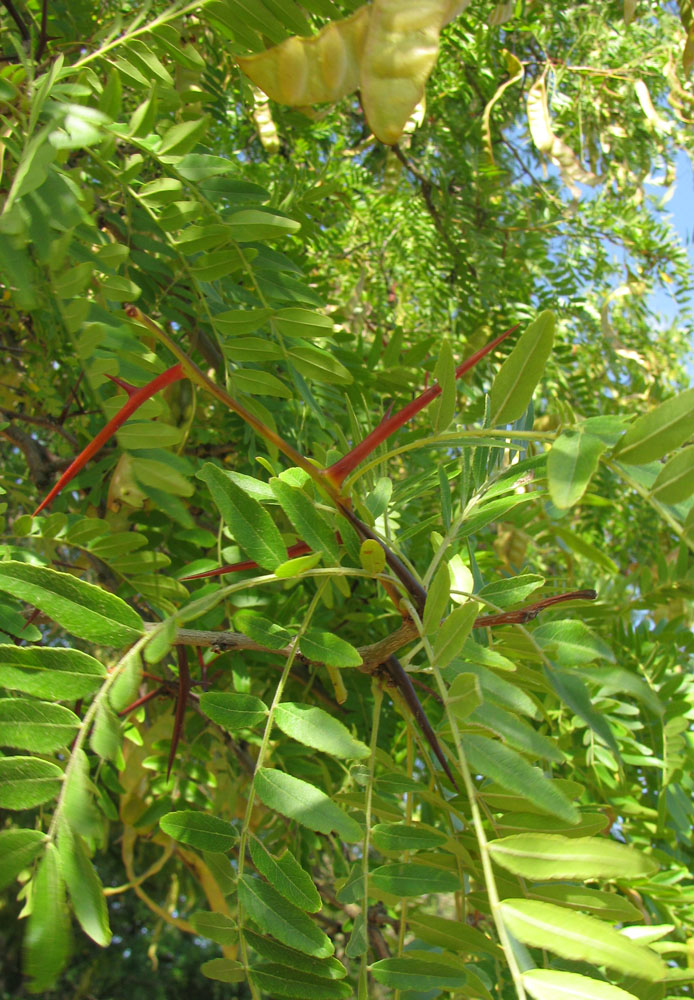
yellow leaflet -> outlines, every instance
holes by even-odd
[[[251,80],[272,99],[291,106],[298,106],[337,101],[359,87],[359,66],[369,19],[370,8],[365,6],[360,8],[349,18],[327,24],[315,37],[294,36],[261,53],[237,58],[238,63]]]
[[[530,87],[527,100],[527,111],[531,136],[538,150],[547,156],[559,170],[564,181],[575,198],[580,197],[580,191],[576,186],[576,182],[593,185],[598,183],[597,175],[584,169],[573,150],[561,139],[554,134],[548,106],[544,75]]]

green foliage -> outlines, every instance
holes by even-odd
[[[0,883],[4,892],[0,994],[18,996],[22,962],[29,990],[66,996],[188,997],[204,974],[210,996],[332,998],[455,996],[663,1000],[690,996],[691,885],[694,544],[693,389],[687,387],[682,364],[692,330],[690,265],[665,216],[677,156],[692,152],[692,4],[462,5],[218,0],[168,6],[57,3],[0,5],[0,431],[4,440],[0,554]],[[522,327],[456,380],[456,366],[517,322]],[[270,65],[271,104],[239,66]],[[652,292],[670,292],[677,315],[669,326],[655,313]],[[327,104],[298,111],[300,80]],[[423,18],[415,37],[397,17]],[[391,438],[390,407],[405,414]],[[359,83],[369,124],[352,92]]]

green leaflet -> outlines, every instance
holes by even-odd
[[[116,712],[120,712],[127,707],[136,699],[142,679],[142,661],[139,651],[127,654],[124,662],[120,668],[120,672],[110,689],[108,697],[111,705]]]
[[[558,817],[551,817],[538,812],[514,812],[510,811],[500,817],[496,826],[497,832],[510,834],[523,833],[534,831],[543,833],[557,831],[568,837],[592,836],[598,833],[602,833],[609,824],[609,818],[602,812],[581,812],[578,821],[571,825]]]
[[[231,959],[220,958],[207,961],[201,965],[200,971],[205,977],[227,983],[231,983],[242,982],[246,980],[246,971],[244,965],[240,962]]]
[[[548,623],[538,626],[533,633],[534,638],[554,661],[562,666],[573,667],[588,663],[596,659],[604,659],[614,663],[614,654],[608,645],[579,619],[568,619]]]
[[[332,334],[333,324],[329,318],[319,313],[301,308],[292,307],[278,310],[274,317],[274,321],[277,327],[284,336],[296,338],[307,339],[330,336]]]
[[[448,566],[445,561],[441,561],[434,575],[432,582],[428,589],[426,601],[422,618],[422,623],[425,634],[430,635],[438,630],[449,600],[450,590],[450,575]]]
[[[219,468],[211,463],[206,463],[197,475],[201,479],[208,485],[214,501],[227,525],[238,543],[259,566],[272,571],[279,565],[287,560],[287,552],[277,527],[259,502],[249,495]]]
[[[58,851],[54,844],[48,844],[43,858],[33,882],[33,903],[26,930],[24,942],[26,970],[32,980],[30,989],[34,992],[40,992],[49,988],[66,963],[70,948],[70,923],[65,898],[65,886],[61,873]]]
[[[555,325],[555,317],[551,311],[543,311],[529,326],[519,339],[513,350],[496,375],[490,393],[490,407],[489,418],[491,426],[510,423],[521,417],[529,405],[536,385],[541,377],[552,349]]]
[[[461,889],[460,879],[456,872],[412,862],[404,863],[395,862],[372,869],[369,880],[376,888],[400,897],[410,897],[423,895],[429,893],[440,893],[455,892]]]
[[[537,501],[533,494],[513,494],[513,495],[491,500],[482,504],[469,515],[464,522],[458,534],[459,538],[466,537],[480,530],[493,521],[506,519],[512,510],[531,502]]]
[[[143,635],[143,629],[141,617],[121,599],[70,574],[19,562],[7,561],[0,564],[0,590],[7,592],[40,609],[65,629],[80,638],[101,644],[118,647],[133,643]]]
[[[235,614],[234,621],[236,627],[240,632],[259,644],[271,649],[283,649],[292,639],[291,633],[279,625],[265,618],[251,609],[242,609]]]
[[[226,219],[233,239],[242,242],[269,240],[297,232],[301,225],[294,220],[255,209],[244,209],[234,213]]]
[[[457,719],[464,720],[483,702],[478,678],[472,673],[462,672],[455,677],[448,690],[446,698],[446,705]]]
[[[372,974],[377,981],[394,989],[405,990],[428,991],[433,989],[444,990],[455,990],[464,987],[468,979],[463,959],[452,956],[411,950],[399,958],[389,958],[375,962],[371,967]]]
[[[182,810],[169,813],[161,818],[159,822],[161,829],[175,840],[200,850],[223,853],[231,849],[238,838],[237,832],[230,823],[208,813],[194,810]]]
[[[462,648],[471,630],[479,609],[479,603],[469,600],[466,604],[456,607],[440,626],[436,634],[434,642],[434,659],[438,666],[442,669],[450,663],[458,654]]]
[[[473,710],[468,717],[471,722],[477,723],[491,730],[512,747],[530,755],[559,763],[565,760],[565,756],[552,739],[534,729],[522,718],[491,702],[486,701]]]
[[[603,838],[588,837],[570,838],[555,834],[528,833],[515,835],[491,842],[489,848],[492,858],[506,869],[522,877],[539,880],[547,879],[582,880],[597,878],[640,878],[649,876],[659,869],[657,863],[650,858],[628,846]]]
[[[596,734],[614,753],[619,754],[617,742],[607,719],[593,708],[592,702],[586,686],[582,678],[577,673],[566,670],[545,670],[546,675],[555,691],[566,705],[588,724]]]
[[[90,746],[98,755],[108,760],[116,760],[121,753],[121,727],[118,719],[108,704],[102,702],[98,709],[90,737]]]
[[[332,385],[347,385],[353,383],[353,378],[349,371],[330,353],[313,345],[292,347],[289,353],[290,360],[298,372],[306,378]]]
[[[456,386],[455,365],[450,340],[446,337],[442,340],[438,359],[434,371],[434,377],[441,389],[441,394],[432,407],[432,420],[434,432],[438,434],[444,432],[448,427],[453,419],[456,402]]]
[[[356,667],[362,663],[362,658],[357,649],[344,639],[331,633],[310,628],[299,639],[299,649],[304,656],[311,660],[338,667]]]
[[[496,606],[491,610],[496,611],[497,607],[504,610],[524,602],[538,589],[544,585],[545,579],[539,575],[527,573],[494,581],[484,586],[479,592],[478,596],[487,600]]]
[[[363,759],[370,755],[369,747],[361,741],[354,738],[346,727],[338,720],[322,709],[302,703],[292,703],[286,702],[277,706],[274,721],[278,728],[287,735],[305,745],[335,756],[348,759]]]
[[[328,565],[337,563],[339,559],[339,546],[336,539],[334,526],[329,523],[301,489],[292,486],[278,478],[272,478],[269,483],[275,497],[287,516],[296,528],[301,539],[314,550],[323,552],[326,557]]]
[[[585,1000],[638,1000],[633,994],[611,984],[575,973],[544,969],[534,969],[522,974],[523,984],[534,1000]]]
[[[665,977],[666,966],[658,955],[646,947],[638,944],[600,920],[553,904],[523,899],[505,899],[501,905],[502,918],[512,934],[525,944],[546,949],[567,959],[602,965],[632,975],[636,969],[640,978],[656,981]]]
[[[238,881],[238,891],[239,903],[261,930],[273,935],[281,942],[304,953],[319,958],[333,955],[334,947],[330,940],[303,911],[290,903],[271,886],[260,879],[243,874]]]
[[[640,465],[655,461],[684,442],[691,436],[694,417],[694,389],[688,389],[666,401],[638,418],[628,429],[615,450],[615,456],[621,462]]]
[[[326,979],[342,979],[346,976],[347,971],[340,961],[333,957],[318,959],[286,946],[270,937],[258,934],[245,928],[244,934],[248,943],[252,949],[260,955],[262,959]]]
[[[320,897],[309,874],[304,870],[288,848],[278,857],[273,856],[259,838],[253,837],[250,840],[250,851],[253,862],[257,869],[279,893],[299,908],[311,912],[317,912],[322,906]]]
[[[39,830],[27,829],[10,829],[0,831],[0,889],[4,888],[10,884],[20,872],[29,867],[34,858],[40,853],[47,839],[46,835]]]
[[[547,902],[552,902],[585,912],[599,918],[623,923],[643,921],[643,914],[637,907],[624,897],[615,892],[603,891],[576,885],[537,885],[530,888],[529,897]]]
[[[397,852],[408,850],[421,850],[439,847],[447,841],[448,836],[440,831],[426,824],[418,823],[409,824],[405,823],[390,823],[386,824],[376,824],[372,829],[372,842],[378,850]]]
[[[483,774],[508,790],[518,792],[539,808],[551,815],[556,814],[570,822],[576,821],[578,814],[575,808],[554,783],[550,782],[539,769],[533,767],[517,753],[497,741],[473,734],[462,735],[463,747],[472,769]]]
[[[63,777],[63,772],[57,765],[39,758],[20,756],[0,758],[0,808],[21,810],[29,809],[48,801],[58,795]]]
[[[455,919],[449,919],[412,909],[408,914],[408,922],[421,940],[450,951],[487,955],[499,959],[502,954],[500,946],[477,929]]]
[[[95,790],[90,778],[89,759],[83,749],[73,751],[71,768],[66,778],[63,801],[63,813],[72,830],[85,838],[99,841],[102,830],[102,818],[94,803],[93,798]]]
[[[252,968],[251,977],[256,985],[274,997],[298,998],[296,1000],[349,1000],[353,995],[352,987],[346,983],[330,980],[290,967],[273,963],[263,963]]]
[[[341,809],[323,792],[306,782],[276,769],[262,768],[255,774],[255,787],[258,795],[265,805],[315,831],[327,834],[334,831],[350,844],[361,840],[363,834],[360,824]]]
[[[676,504],[689,498],[694,492],[694,445],[683,449],[670,458],[660,471],[651,489],[651,494],[655,499],[668,504]]]
[[[324,555],[320,552],[292,558],[281,564],[275,570],[275,575],[280,579],[289,579],[315,568],[322,559]]]
[[[67,745],[72,739],[79,728],[80,720],[72,711],[60,705],[29,699],[0,698],[0,745],[34,751],[40,753],[49,753]]]
[[[600,457],[608,446],[599,438],[581,429],[574,431],[564,431],[555,441],[548,456],[547,467],[550,496],[556,507],[560,509],[567,509],[573,506],[581,499],[598,467]]]
[[[200,698],[200,709],[211,720],[230,732],[246,728],[252,728],[264,720],[268,713],[268,708],[260,699],[252,695],[233,692],[218,692],[212,691],[203,693]]]
[[[82,838],[73,832],[67,823],[63,822],[60,826],[58,845],[62,872],[66,882],[75,915],[84,932],[100,946],[105,947],[109,944],[112,936],[109,924],[107,907],[102,886],[86,851]]]
[[[221,912],[197,911],[190,918],[191,922],[199,934],[222,945],[234,944],[238,938],[238,931],[235,923],[230,917]]]
[[[42,636],[40,631],[36,626],[29,623],[24,616],[14,609],[4,604],[0,604],[0,633],[4,632],[11,636],[25,639],[30,642],[36,642],[41,640]],[[21,647],[0,647],[0,650],[6,648],[23,648]]]

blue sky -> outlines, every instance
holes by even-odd
[[[672,197],[665,207],[666,214],[687,249],[691,268],[694,274],[694,176],[689,158],[684,152],[680,152],[677,159],[675,189]],[[654,308],[663,315],[664,319],[671,320],[677,316],[677,306],[664,289],[658,289],[653,295],[651,301]],[[687,367],[692,386],[694,384],[694,343],[692,343]],[[657,196],[662,196],[663,189],[654,187],[650,191]]]

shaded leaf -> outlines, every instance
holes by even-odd
[[[299,648],[301,652],[307,659],[338,667],[353,667],[361,665],[362,659],[357,649],[344,639],[331,633],[308,628],[299,641]]]
[[[297,1000],[349,1000],[353,995],[353,990],[349,984],[324,978],[290,967],[273,963],[264,963],[251,968],[251,977],[255,984],[275,997],[299,998]]]
[[[0,889],[10,885],[17,875],[30,865],[33,860],[41,851],[47,840],[46,836],[41,830],[25,829],[7,829],[0,832]]]
[[[452,956],[420,951],[410,951],[399,958],[389,958],[375,962],[371,967],[372,974],[377,981],[395,989],[425,991],[434,989],[441,990],[452,990],[464,987],[468,981],[463,960]]]
[[[108,913],[103,888],[98,878],[88,855],[81,837],[73,832],[67,823],[61,823],[58,844],[62,871],[69,892],[73,910],[82,929],[90,938],[103,947],[109,944],[112,936],[109,924]]]
[[[200,850],[223,853],[231,849],[238,838],[237,832],[230,823],[208,813],[194,810],[182,810],[168,813],[160,819],[159,824],[162,830],[175,840]]]
[[[232,692],[204,692],[200,697],[200,709],[208,718],[230,732],[246,728],[252,728],[264,720],[268,714],[268,708],[260,699],[252,695]]]
[[[196,475],[207,484],[215,503],[237,542],[259,566],[272,571],[279,565],[287,560],[287,552],[279,532],[269,515],[257,500],[250,496],[219,468],[211,463],[206,463]]]
[[[277,706],[274,717],[275,724],[288,736],[305,745],[335,756],[348,759],[362,759],[370,755],[369,747],[361,741],[354,738],[346,727],[338,720],[320,708],[302,703],[292,703],[286,702]]]
[[[389,823],[387,824],[376,824],[372,829],[372,841],[375,847],[380,850],[398,852],[409,850],[420,850],[438,847],[447,842],[448,836],[440,831],[425,824],[417,823]]]
[[[331,941],[312,921],[304,912],[290,903],[271,886],[259,879],[243,874],[238,881],[239,902],[260,929],[274,936],[282,943],[314,957],[327,957],[333,954],[334,948]]]
[[[311,912],[317,912],[321,907],[321,899],[310,876],[301,866],[289,849],[285,849],[278,857],[273,856],[258,838],[252,837],[250,841],[250,849],[251,857],[257,869],[279,893],[299,908]]]
[[[30,987],[33,992],[40,992],[50,988],[65,965],[69,955],[71,940],[69,917],[65,897],[65,886],[61,873],[57,847],[48,843],[44,857],[33,882],[33,900],[24,940],[25,968],[32,981]]]
[[[483,774],[507,789],[520,793],[536,806],[550,814],[556,814],[570,822],[577,821],[578,814],[575,808],[555,785],[546,778],[539,769],[532,767],[527,761],[514,751],[495,740],[472,734],[467,734],[462,737],[463,746],[472,769]]]
[[[371,883],[377,888],[401,897],[408,897],[441,892],[455,892],[461,889],[460,879],[456,872],[421,864],[396,862],[372,869],[369,878]]]

